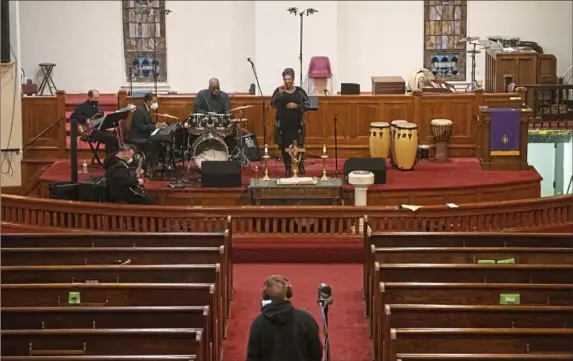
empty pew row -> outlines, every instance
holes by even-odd
[[[197,361],[197,358],[193,355],[112,355],[114,356],[106,355],[91,356],[89,355],[67,355],[63,356],[4,356],[0,358],[1,361]]]
[[[573,305],[570,294],[572,279],[571,256],[573,252],[570,235],[559,235],[543,239],[544,235],[537,235],[533,238],[525,236],[527,244],[513,234],[487,235],[483,242],[476,241],[479,237],[469,237],[469,241],[462,235],[457,239],[451,234],[432,243],[423,239],[425,235],[398,235],[387,234],[379,237],[377,244],[370,246],[370,254],[365,263],[365,297],[371,313],[374,359],[395,360],[398,354],[416,358],[414,351],[394,350],[390,341],[398,334],[390,331],[417,328],[430,332],[435,328],[448,329],[448,322],[424,324],[423,318],[419,324],[405,325],[386,322],[386,316],[393,305],[410,306],[409,302],[422,307],[442,306],[442,311],[431,310],[435,314],[450,320],[450,332],[478,327],[485,328],[501,327],[495,323],[480,323],[478,319],[457,318],[455,306],[465,305],[469,307],[483,304],[483,296],[476,298],[465,291],[469,284],[481,288],[486,283],[498,282],[502,288],[494,295],[489,295],[489,304],[499,306],[502,302],[522,304],[536,301],[540,305],[561,304],[566,307]],[[426,298],[421,289],[406,303],[403,299],[385,300],[386,294],[373,292],[398,285],[403,295],[420,286],[428,288],[434,286],[450,288],[449,295],[443,294]],[[521,327],[522,333],[529,333],[535,338],[540,337],[537,329],[548,326],[537,322],[540,318],[532,317],[530,324],[516,323],[504,325],[512,328]],[[506,291],[526,283],[527,295]],[[557,328],[571,330],[571,321],[566,318]],[[423,356],[439,354],[422,348],[415,350]],[[439,355],[454,355],[454,351],[444,348]],[[539,293],[546,286],[539,283],[548,283],[550,294]],[[456,355],[469,354],[460,349]],[[506,350],[508,357],[518,357]],[[564,349],[569,355],[573,354],[570,349]],[[489,349],[483,344],[481,350]],[[453,309],[444,310],[448,305]],[[517,335],[513,341],[519,342]],[[486,289],[492,285],[486,284]]]
[[[438,353],[434,354],[430,353],[396,353],[397,361],[470,361],[566,361],[573,360],[573,354],[561,353],[534,353],[526,354],[522,353],[514,354],[496,354],[490,353],[468,354],[460,354],[450,353],[452,354]]]
[[[80,283],[66,284],[1,284],[2,315],[8,317],[2,321],[2,356],[16,356],[45,354],[60,355],[70,355],[66,350],[84,355],[116,355],[121,352],[127,355],[172,355],[193,356],[197,360],[218,360],[221,352],[220,320],[210,311],[218,308],[214,284],[174,284]],[[162,350],[146,348],[145,344],[151,341],[141,341],[141,347],[131,346],[124,351],[106,353],[108,349],[100,349],[100,343],[107,343],[104,337],[100,337],[108,332],[116,337],[139,337],[137,330],[152,330],[142,335],[143,338],[155,337],[151,343],[160,342],[163,337],[188,338],[190,328],[195,334],[193,341],[186,340],[195,344],[196,349],[178,353],[177,349],[168,349]],[[83,346],[79,350],[65,347],[42,349],[45,335],[51,345],[63,345],[53,341],[59,337],[76,337],[63,332],[57,326],[66,323],[81,325],[92,322],[89,328],[64,329],[75,332],[85,340],[92,336],[90,348]],[[145,328],[129,328],[125,331],[118,328],[101,328],[105,325],[116,325],[127,318],[124,328],[130,325],[141,325],[147,317],[161,312],[161,317],[157,317]],[[195,313],[187,320],[180,320],[179,325],[193,325],[196,327],[180,328],[153,328],[153,326],[171,325],[176,315],[182,312]],[[37,339],[35,353],[33,343],[24,354],[18,346],[22,337],[30,340]],[[56,321],[57,314],[69,314],[65,320]],[[114,320],[104,316],[114,312],[120,319]],[[14,340],[16,348],[4,348]],[[36,325],[36,329],[18,328],[26,325],[31,326]],[[35,312],[39,314],[34,324],[32,315]],[[135,319],[144,313],[150,313],[142,319]],[[172,333],[168,330],[181,330],[182,334]],[[209,325],[205,327],[205,317],[209,318]],[[94,312],[88,311],[91,307],[99,310]],[[207,305],[196,308],[188,305]],[[158,304],[165,305],[160,308],[153,307]],[[84,333],[88,329],[92,329],[91,333]],[[166,331],[154,333],[153,330]]]

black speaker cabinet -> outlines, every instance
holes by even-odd
[[[341,95],[360,95],[361,91],[360,84],[352,83],[341,83]]]
[[[67,200],[78,201],[78,188],[79,188],[77,183],[67,182],[53,182],[48,185],[49,191],[49,195],[51,199]]]
[[[242,169],[240,163],[236,161],[203,161],[201,165],[201,184],[203,187],[222,188],[236,188],[241,187],[241,171]]]
[[[106,201],[106,186],[104,182],[102,182],[102,177],[90,177],[83,182],[78,184],[78,200],[88,202],[102,202]]]
[[[345,161],[344,168],[344,174],[345,180],[348,184],[348,174],[354,171],[368,171],[374,173],[374,184],[386,184],[386,164],[385,159],[381,158],[349,158]]]

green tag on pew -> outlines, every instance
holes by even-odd
[[[68,304],[80,304],[81,302],[80,292],[69,292],[68,297]]]
[[[509,258],[511,259],[498,260],[497,263],[500,264],[515,264],[516,262],[514,258]]]
[[[520,303],[520,294],[500,294],[500,301],[499,303],[503,305],[519,305]]]
[[[478,260],[477,263],[480,264],[494,264],[497,262],[494,260]]]

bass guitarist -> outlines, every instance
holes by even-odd
[[[99,102],[100,94],[98,90],[93,89],[88,92],[88,98],[84,103],[78,104],[69,119],[75,119],[81,126],[79,129],[80,135],[82,140],[90,142],[102,142],[105,146],[106,156],[114,153],[117,151],[119,143],[117,137],[114,133],[103,130],[99,130],[92,127],[91,122],[95,119],[104,116],[104,113],[99,106]]]
[[[152,204],[153,200],[146,194],[144,186],[145,182],[141,177],[143,173],[141,168],[142,162],[142,158],[138,163],[134,159],[134,149],[129,146],[125,145],[120,148],[116,154],[109,155],[104,162],[105,176],[107,180],[107,191],[108,201],[116,203],[139,204]]]

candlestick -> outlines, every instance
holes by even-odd
[[[266,181],[270,179],[268,171],[268,161],[270,158],[269,154],[268,153],[268,147],[265,143],[265,152],[263,156],[264,164],[264,175],[262,179]]]
[[[259,183],[258,182],[259,174],[258,175],[259,170],[258,166],[255,166],[254,168],[255,180],[255,184]]]
[[[322,147],[323,151],[323,155],[326,155],[326,144],[323,144],[323,149]]]
[[[321,157],[322,159],[322,177],[319,179],[322,181],[326,181],[329,179],[326,172],[326,160],[328,157],[326,150],[326,144],[324,144],[323,147],[323,153]]]

